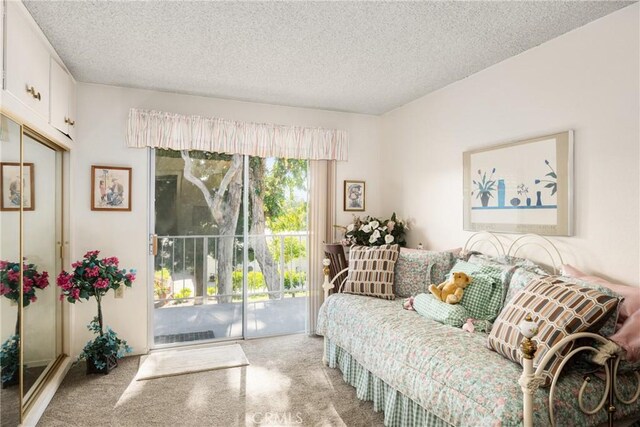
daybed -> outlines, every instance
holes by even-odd
[[[343,372],[344,380],[355,387],[359,399],[372,401],[376,411],[384,411],[385,426],[505,426],[528,425],[593,426],[606,424],[609,420],[636,420],[640,417],[640,376],[637,372],[617,373],[621,349],[607,340],[590,333],[580,334],[592,339],[574,352],[579,354],[591,353],[599,357],[600,365],[595,365],[584,357],[573,365],[566,367],[550,388],[540,387],[545,366],[541,366],[534,372],[532,359],[523,359],[524,368],[487,347],[487,335],[483,333],[469,333],[457,327],[445,325],[403,308],[403,299],[388,300],[367,296],[338,292],[328,297],[320,310],[317,333],[325,337],[324,361],[330,368],[338,368]],[[562,348],[573,336],[555,346]],[[521,274],[521,282],[528,275]],[[596,412],[590,415],[583,412]]]

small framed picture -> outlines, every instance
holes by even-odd
[[[365,181],[358,181],[344,180],[344,211],[365,211]]]
[[[34,163],[23,163],[23,169],[22,186],[20,182],[20,163],[14,162],[5,162],[0,164],[0,197],[1,201],[0,210],[5,211],[19,211],[22,199],[23,211],[31,211],[35,210],[34,166]]]
[[[92,165],[91,170],[91,210],[96,211],[131,211],[131,195],[132,169],[126,167],[102,166]]]

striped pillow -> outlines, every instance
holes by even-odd
[[[398,258],[399,250],[399,245],[396,244],[392,245],[385,245],[374,247],[355,246],[351,248],[349,256],[349,266],[348,277],[342,292],[349,293],[366,295],[389,299],[394,299],[395,295],[393,289],[395,264]]]
[[[518,326],[528,313],[538,325],[538,334],[533,338],[538,347],[534,360],[534,369],[538,366],[545,354],[560,340],[573,333],[596,331],[616,309],[619,302],[619,298],[606,295],[596,290],[564,282],[556,277],[547,277],[534,280],[511,300],[496,319],[487,342],[488,347],[509,359],[522,364],[522,355],[519,348],[523,338]],[[563,359],[574,348],[574,343],[569,343],[552,357],[543,374],[546,386],[550,385],[552,378],[558,370]]]

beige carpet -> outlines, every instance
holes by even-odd
[[[240,345],[236,344],[230,345],[214,346],[195,348],[185,348],[153,352],[143,360],[136,376],[136,380],[146,380],[170,376],[183,375],[185,374],[250,365]]]
[[[321,338],[310,338],[304,335],[288,336],[245,341],[240,344],[252,365],[160,378],[149,381],[136,381],[135,376],[139,366],[139,357],[128,357],[120,361],[118,367],[108,375],[86,375],[83,362],[72,368],[38,424],[45,427],[80,426],[212,426],[216,427],[245,426],[383,426],[383,414],[374,412],[371,403],[358,400],[354,388],[343,382],[340,370],[323,367],[321,360],[323,342]]]

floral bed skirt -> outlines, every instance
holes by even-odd
[[[344,381],[356,388],[356,394],[359,399],[373,402],[375,412],[384,411],[384,426],[391,427],[421,426],[428,427],[447,427],[451,425],[436,416],[428,412],[417,403],[391,387],[366,369],[346,351],[327,338],[326,357],[330,368],[339,368],[343,375]]]

